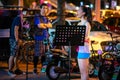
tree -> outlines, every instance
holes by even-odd
[[[64,25],[65,23],[65,0],[57,0],[58,2],[57,1],[58,5],[57,3],[58,7],[57,9],[58,19],[58,25]]]

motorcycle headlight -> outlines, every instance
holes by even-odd
[[[117,49],[120,50],[120,44],[119,42],[116,46]]]
[[[108,52],[106,52],[102,54],[102,58],[106,60],[114,60],[114,56],[110,53]]]

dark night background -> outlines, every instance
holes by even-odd
[[[86,3],[84,4],[89,4],[91,2],[88,0],[65,0],[66,2],[71,3],[71,2],[76,5],[79,6],[80,2],[83,1]],[[18,0],[1,0],[4,5],[10,5],[17,4]],[[24,0],[25,4],[27,3],[27,4],[32,2],[33,1],[39,2],[38,1],[40,0]]]
[[[80,6],[80,2],[83,1],[85,6],[87,3],[89,5],[91,0],[69,0],[65,0],[66,2],[71,3],[72,3],[77,6]],[[4,5],[17,5],[18,4],[18,0],[1,0]],[[24,0],[24,3],[25,7],[29,7],[29,5],[33,2],[31,1],[36,1],[39,5],[39,0]],[[102,5],[101,3],[101,9],[105,8],[104,7],[104,0],[101,0]],[[92,0],[92,1],[96,1],[94,0]],[[92,2],[94,3],[96,2]]]
[[[90,4],[90,1],[88,0],[66,0],[66,2],[76,4],[74,5],[79,6],[81,1],[85,3],[85,5],[88,4]]]

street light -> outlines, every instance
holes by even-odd
[[[83,6],[83,2],[80,2],[80,6]]]
[[[90,4],[90,8],[93,8],[94,7],[93,4]]]

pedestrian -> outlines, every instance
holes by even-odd
[[[35,42],[35,50],[33,62],[34,63],[34,67],[33,74],[37,74],[38,73],[37,69],[37,65],[39,60],[39,55],[41,58],[42,67],[41,71],[44,72],[45,72],[45,67],[44,69],[45,66],[43,64],[45,60],[45,52],[47,48],[46,44],[45,46],[43,42],[45,41],[43,40],[48,40],[48,28],[51,28],[52,26],[51,22],[48,20],[47,16],[49,12],[49,6],[48,8],[47,4],[41,4],[40,6],[40,10],[41,10],[39,15],[35,15],[34,21],[35,29],[35,34],[34,38]]]
[[[81,80],[89,80],[89,64],[90,50],[90,39],[89,35],[90,37],[91,24],[92,18],[91,9],[89,7],[85,6],[81,6],[77,12],[78,13],[77,16],[78,17],[81,19],[81,22],[78,23],[78,25],[85,25],[86,29],[85,36],[84,46],[78,46],[78,51],[77,49],[78,55],[77,57],[78,61],[79,68],[80,70]]]
[[[18,64],[19,50],[20,43],[21,41],[20,36],[21,32],[20,34],[22,27],[25,26],[21,24],[23,24],[25,20],[24,20],[23,16],[26,15],[27,9],[25,8],[21,11],[23,12],[19,12],[21,13],[15,17],[12,23],[10,30],[10,37],[9,41],[10,45],[10,55],[8,63],[8,75],[12,76],[10,77],[15,77],[17,75],[25,73],[19,69],[19,64],[18,66],[19,62]]]

